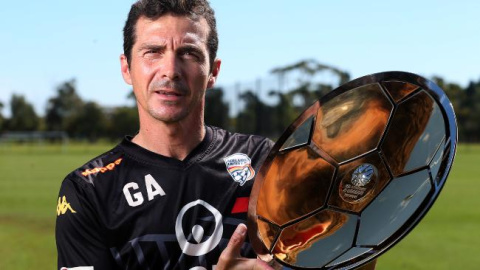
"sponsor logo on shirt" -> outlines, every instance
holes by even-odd
[[[212,250],[219,244],[223,234],[223,230],[222,215],[216,208],[201,199],[194,201],[187,204],[181,209],[176,219],[175,228],[176,237],[179,245],[183,253],[192,256],[202,256],[208,253]],[[215,224],[213,234],[206,237],[204,227],[199,224],[193,226],[190,233],[186,234],[183,227],[183,222],[187,212],[191,209],[191,211],[198,211],[197,207],[204,207],[213,217]],[[193,236],[193,239],[189,240],[188,241],[189,235]]]
[[[70,203],[67,202],[66,197],[67,196],[62,196],[64,197],[59,197],[57,207],[57,216],[59,216],[65,214],[69,209],[71,213],[76,213],[76,211],[71,207]]]
[[[82,266],[78,267],[69,268],[65,267],[63,267],[59,270],[94,270],[94,267],[92,266]]]
[[[251,180],[255,176],[255,172],[251,165],[251,160],[246,154],[240,153],[236,153],[224,158],[225,165],[227,170],[235,182],[239,182],[242,187],[246,181]]]
[[[84,177],[91,175],[91,174],[104,173],[107,171],[111,171],[114,170],[115,167],[121,163],[122,159],[121,157],[113,162],[103,167],[98,167],[91,169],[87,169],[81,173]]]

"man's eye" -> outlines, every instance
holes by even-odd
[[[146,59],[155,60],[160,58],[162,54],[162,50],[150,49],[152,50],[148,50],[144,51],[143,57]]]
[[[186,57],[196,57],[196,55],[192,52],[185,52],[182,54]]]
[[[160,52],[157,50],[148,50],[144,53],[147,54],[156,54]]]
[[[186,59],[197,60],[197,61],[201,59],[201,58],[197,52],[193,51],[185,51],[181,53],[182,57]]]

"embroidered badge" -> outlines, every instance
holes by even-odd
[[[242,153],[236,153],[224,158],[225,165],[227,170],[235,182],[239,182],[242,187],[246,181],[251,180],[255,176],[255,172],[251,165],[251,159],[246,155]]]

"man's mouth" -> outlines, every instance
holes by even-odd
[[[170,91],[160,90],[159,91],[155,91],[156,95],[157,94],[168,96],[183,96],[182,94],[174,91]]]

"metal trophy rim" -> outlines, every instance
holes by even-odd
[[[275,260],[281,264],[291,268],[302,269],[313,269],[311,268],[304,268],[290,265],[274,257],[263,243],[258,234],[257,217],[256,209],[258,200],[258,196],[264,181],[264,178],[270,167],[274,158],[281,148],[283,144],[296,129],[299,126],[310,117],[325,103],[337,96],[361,86],[369,84],[377,83],[381,86],[383,91],[386,92],[381,82],[390,81],[399,81],[413,84],[418,86],[429,94],[435,101],[441,110],[445,124],[445,140],[444,153],[437,177],[441,177],[433,187],[432,194],[428,200],[424,201],[410,218],[391,236],[373,252],[368,252],[345,262],[331,267],[323,267],[317,269],[334,269],[332,268],[352,269],[360,266],[376,258],[388,250],[404,238],[412,229],[416,227],[429,210],[438,197],[451,170],[456,152],[456,147],[458,138],[458,134],[455,114],[451,103],[443,90],[433,82],[416,74],[407,72],[397,71],[387,71],[368,75],[355,79],[336,88],[316,101],[308,108],[289,126],[286,129],[277,141],[266,158],[259,172],[253,185],[248,208],[248,217],[247,221],[249,238],[252,246],[260,259],[267,261]],[[392,102],[392,96],[387,95]],[[430,179],[434,182],[437,179]],[[395,109],[397,105],[393,105]]]

